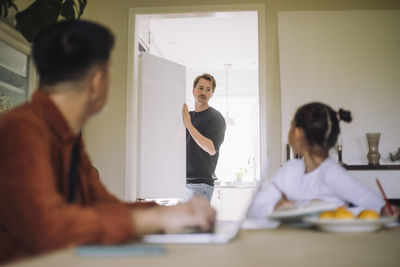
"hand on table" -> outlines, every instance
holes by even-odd
[[[389,216],[397,218],[398,221],[400,218],[400,209],[399,207],[395,205],[391,205],[391,208],[393,212],[393,214],[391,214],[388,206],[386,204],[381,210],[381,215],[384,216]]]
[[[206,232],[211,231],[216,219],[216,213],[207,200],[203,197],[194,197],[189,201],[184,203],[180,203],[174,206],[162,206],[146,209],[137,209],[132,212],[133,221],[136,234],[139,235],[162,232],[165,233],[172,233],[181,232],[187,228],[198,227],[201,231]]]
[[[207,200],[203,197],[198,196],[193,198],[189,201],[184,203],[180,203],[175,206],[166,207],[162,212],[161,219],[163,222],[164,232],[170,233],[176,232],[180,232],[186,228],[199,227],[202,232],[207,232],[211,230],[215,222],[216,218],[216,211],[212,208]]]

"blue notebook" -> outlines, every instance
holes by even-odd
[[[135,245],[117,245],[109,246],[111,245],[104,246],[96,245],[80,246],[76,247],[76,255],[84,257],[113,257],[146,256],[156,256],[160,255],[165,254],[165,249],[158,245],[148,245],[139,244]]]

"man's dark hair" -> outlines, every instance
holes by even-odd
[[[216,86],[216,82],[215,78],[210,74],[207,73],[200,75],[196,77],[193,83],[193,87],[194,89],[197,85],[200,79],[204,79],[212,82],[212,92],[214,93]]]
[[[81,20],[73,20],[71,21],[63,21],[50,26],[35,37],[32,50],[33,59],[39,74],[41,85],[53,85],[65,81],[75,81],[79,80],[85,76],[92,66],[108,63],[109,57],[114,44],[114,37],[110,30],[98,24],[92,22]]]

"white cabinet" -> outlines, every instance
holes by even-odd
[[[223,220],[222,217],[222,188],[216,187],[215,187],[211,201],[211,206],[216,210],[217,214],[217,220],[219,221]]]
[[[30,55],[30,46],[16,30],[0,21],[0,113],[16,106],[24,102],[28,99],[30,92],[34,86],[34,75],[35,75],[32,61]]]
[[[217,213],[217,220],[222,221],[239,221],[243,216],[251,199],[254,189],[253,187],[219,187],[217,186],[214,191],[213,197],[211,201],[211,205],[216,209]]]
[[[185,101],[185,84],[186,70],[185,66],[170,61],[165,59],[148,54],[143,54],[140,58],[139,65],[140,71],[138,96],[139,100],[138,119],[138,157],[137,164],[138,184],[137,189],[139,198],[147,199],[166,198],[184,198],[186,190],[186,130],[182,121],[182,105]]]

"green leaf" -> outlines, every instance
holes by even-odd
[[[81,15],[82,15],[85,8],[87,4],[87,1],[85,0],[65,0],[63,4],[61,15],[68,20],[76,19],[80,19]]]
[[[79,11],[78,18],[80,18],[83,13],[84,10],[87,4],[87,0],[78,0],[79,4]]]
[[[32,42],[37,33],[43,29],[57,22],[59,16],[61,11],[62,0],[37,0],[26,9],[16,15],[16,19],[17,23],[16,27],[27,40],[27,41]]]
[[[5,18],[6,18],[8,14],[8,10],[7,3],[6,4],[3,0],[1,3],[0,1],[0,17]]]
[[[74,4],[75,6],[74,0],[66,0],[62,5],[61,11],[61,15],[68,20],[72,20],[75,19],[75,15]]]
[[[13,2],[13,0],[0,0],[0,17],[5,18],[8,16],[8,11],[11,7],[12,8],[17,12],[18,12],[18,8],[17,7]]]
[[[56,23],[58,20],[60,15],[67,20],[79,19],[81,16],[87,4],[87,0],[35,0],[30,6],[21,12],[18,12],[16,16],[17,24],[17,28],[26,39],[30,42],[32,42],[37,33],[52,24]],[[14,0],[0,0],[0,5],[1,9],[0,15],[4,14],[4,4],[10,2],[14,7],[15,5],[11,2]],[[7,12],[6,8],[5,12]]]

